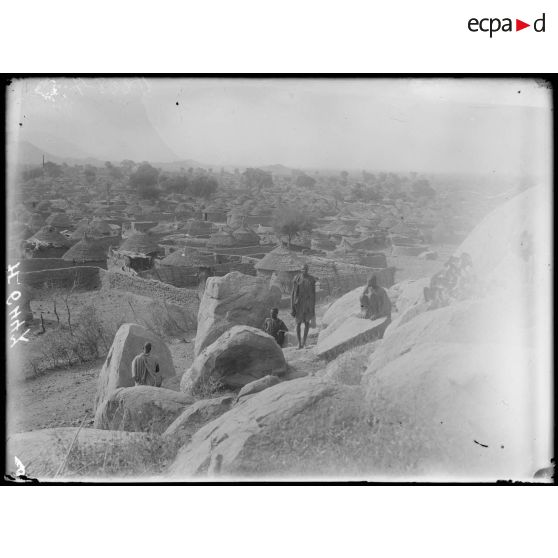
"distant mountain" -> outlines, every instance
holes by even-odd
[[[267,172],[277,175],[286,175],[290,176],[294,170],[281,164],[272,164],[274,165],[269,165],[261,167],[257,167]]]
[[[198,162],[198,161],[187,159],[184,160],[181,160],[169,162],[153,162],[149,161],[151,165],[157,168],[160,168],[165,171],[180,171],[181,168],[187,169],[192,168],[220,169],[221,168],[214,165],[210,165]]]
[[[45,162],[50,161],[55,163],[59,163],[63,162],[62,159],[52,154],[41,149],[35,145],[27,141],[11,142],[7,144],[7,158],[8,162],[29,166],[42,165],[43,157],[44,155]]]

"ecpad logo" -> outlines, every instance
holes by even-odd
[[[468,29],[472,32],[489,32],[489,36],[491,39],[493,34],[500,31],[505,32],[512,32],[513,30],[512,18],[484,18],[480,19],[472,18],[468,22]],[[535,20],[533,24],[533,28],[535,32],[545,32],[545,13],[543,13],[541,17]],[[520,31],[528,27],[532,25],[519,19],[515,19],[515,31]]]

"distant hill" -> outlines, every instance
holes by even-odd
[[[258,167],[267,172],[269,172],[275,175],[286,175],[290,176],[294,170],[281,164],[274,164],[270,165]]]
[[[57,163],[61,163],[62,159],[37,147],[33,144],[27,141],[11,142],[7,144],[7,161],[10,162],[28,166],[42,165],[43,157],[44,155],[45,160]]]

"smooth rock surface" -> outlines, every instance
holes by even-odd
[[[151,352],[159,363],[160,371],[164,380],[175,376],[176,374],[171,354],[164,341],[142,326],[129,323],[123,325],[118,329],[99,376],[95,405],[95,409],[115,390],[122,387],[133,387],[134,383],[131,373],[132,360],[143,351],[143,347],[146,342],[150,342],[152,346]]]
[[[330,305],[327,309],[322,319],[322,324],[326,328],[334,322],[340,323],[352,316],[358,316],[360,313],[360,298],[366,285],[362,285],[346,293]]]
[[[171,477],[187,479],[197,475],[225,475],[235,477],[253,476],[257,477],[278,474],[292,455],[292,447],[297,448],[302,441],[327,432],[336,425],[360,416],[362,412],[361,390],[313,378],[302,378],[273,386],[253,396],[205,426],[194,435],[190,444],[180,450],[168,472]]]
[[[203,426],[217,418],[229,410],[235,398],[232,394],[216,398],[199,400],[190,406],[177,417],[168,428],[164,432],[162,437],[166,440],[171,440],[182,445],[190,440],[194,433]]]
[[[315,354],[320,358],[327,359],[331,359],[351,348],[368,343],[375,340],[378,336],[384,325],[385,319],[371,320],[355,317],[350,317],[340,325],[334,329],[330,326],[321,332],[316,346],[314,350]]]
[[[197,356],[192,365],[184,374],[181,381],[181,390],[187,393],[194,393],[214,384],[219,383],[221,387],[236,389],[267,375],[282,375],[288,370],[282,350],[273,338],[261,330],[248,326],[234,326],[223,334],[211,345],[207,347]]]
[[[103,429],[158,433],[164,432],[167,428],[187,407],[195,402],[194,398],[181,392],[149,386],[139,386],[128,388],[119,388],[111,393],[107,399],[97,409],[93,427]]]
[[[210,277],[207,281],[198,314],[198,324],[195,345],[195,353],[196,357],[204,349],[216,341],[222,334],[235,325],[246,325],[262,329],[265,318],[269,316],[270,307],[278,307],[281,297],[281,291],[277,286],[271,285],[268,278],[245,275],[239,272],[232,272],[222,277]]]
[[[281,381],[277,376],[268,375],[264,377],[245,385],[240,391],[237,396],[237,402],[244,400],[247,396],[253,395],[262,391],[277,384]]]
[[[411,437],[421,449],[420,454],[412,456],[417,461],[416,468],[423,474],[434,474],[437,479],[451,478],[493,481],[499,479],[529,479],[536,469],[538,462],[533,450],[532,426],[528,420],[536,403],[530,388],[529,372],[534,362],[534,354],[521,348],[502,344],[424,343],[392,360],[366,379],[366,397],[371,415],[377,420],[390,424],[401,424],[400,439],[393,440],[393,444],[409,444]]]

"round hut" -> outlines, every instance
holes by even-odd
[[[27,221],[28,227],[34,232],[38,231],[39,229],[45,225],[45,220],[43,216],[39,213],[33,213]]]
[[[30,237],[25,242],[25,252],[27,257],[36,258],[60,258],[74,242],[64,236],[53,227],[49,225],[46,225]]]
[[[109,269],[128,273],[145,271],[152,268],[155,258],[162,252],[154,236],[150,234],[146,233],[137,232],[128,237],[119,248],[114,250],[110,249],[108,263]]]
[[[40,212],[49,212],[51,207],[51,202],[47,200],[41,200],[37,205],[35,209]]]
[[[254,266],[259,276],[271,277],[275,274],[279,282],[283,292],[290,292],[292,285],[292,281],[296,275],[301,269],[305,262],[294,252],[283,246],[279,246],[267,254],[258,262]]]
[[[107,247],[103,242],[87,236],[87,234],[83,233],[82,239],[63,254],[62,258],[66,261],[71,261],[77,264],[82,264],[86,263],[107,269]]]
[[[52,227],[58,231],[65,230],[71,228],[72,224],[70,219],[68,215],[64,213],[54,213],[49,216],[46,221],[46,224]]]
[[[185,225],[183,229],[184,233],[192,237],[209,238],[210,234],[211,234],[212,224],[209,222],[198,220],[189,220]]]
[[[89,225],[89,231],[92,236],[104,237],[105,236],[112,236],[112,230],[108,222],[105,221],[105,220],[94,218]]]
[[[260,237],[251,229],[243,225],[233,231],[232,235],[236,241],[237,245],[242,246],[254,246],[259,245],[260,241]]]
[[[160,266],[168,266],[190,268],[211,268],[215,263],[215,257],[213,253],[206,252],[190,247],[184,247],[173,252],[158,262]]]
[[[230,248],[236,246],[237,244],[235,237],[229,232],[224,230],[220,230],[212,234],[211,235],[207,243],[207,247],[212,249],[225,248]]]

